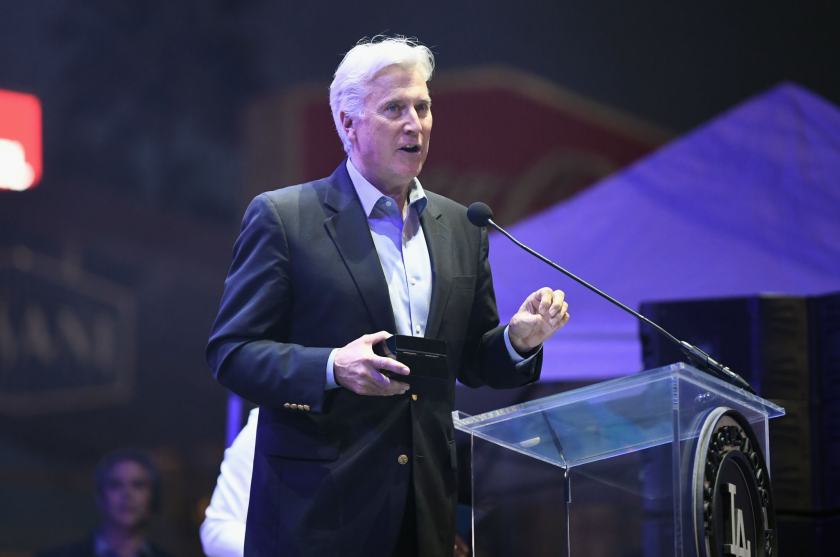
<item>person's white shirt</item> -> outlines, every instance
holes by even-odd
[[[225,451],[220,474],[209,506],[206,511],[206,517],[200,528],[200,536],[204,552],[209,557],[242,557],[244,553],[244,544],[258,421],[258,407],[250,412],[247,423],[229,448]]]

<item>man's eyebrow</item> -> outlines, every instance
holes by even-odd
[[[386,107],[392,105],[390,104],[395,104],[400,105],[405,104],[405,99],[395,98],[391,98],[381,103],[379,107]],[[425,98],[421,98],[416,102],[431,105],[432,103],[431,98],[427,97]]]
[[[401,105],[405,102],[403,99],[397,98],[392,98],[382,102],[380,105],[381,107],[385,107],[389,106],[393,104]]]

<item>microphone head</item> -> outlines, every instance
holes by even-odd
[[[491,209],[487,204],[480,202],[473,202],[468,209],[467,214],[468,220],[474,225],[478,227],[483,227],[487,226],[487,221],[493,217],[493,213]]]

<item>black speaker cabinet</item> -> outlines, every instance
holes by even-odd
[[[786,409],[787,416],[770,421],[770,454],[777,513],[818,513],[822,516],[840,512],[840,387],[840,293],[812,298],[775,295],[758,295],[753,297],[643,303],[640,312],[679,338],[697,346],[745,378],[762,397],[772,400]],[[686,360],[680,350],[644,323],[641,328],[644,363],[646,369]]]

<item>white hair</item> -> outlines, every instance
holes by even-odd
[[[344,56],[336,71],[330,87],[330,106],[337,131],[347,154],[351,153],[352,145],[341,123],[340,112],[344,112],[353,119],[362,118],[364,114],[364,103],[369,83],[380,70],[391,65],[397,65],[407,68],[417,68],[426,82],[430,80],[434,69],[434,57],[431,50],[414,39],[401,36],[385,37],[378,35],[369,40],[364,38]]]

